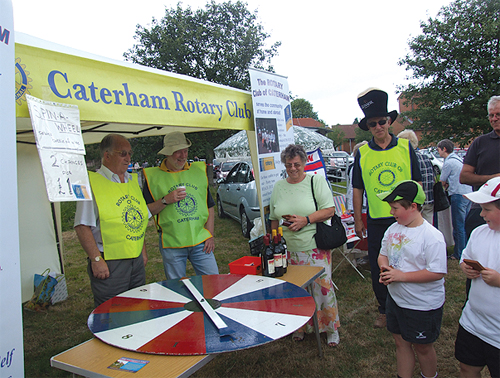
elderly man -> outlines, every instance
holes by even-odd
[[[494,177],[500,176],[500,96],[492,96],[487,104],[488,113],[487,117],[493,130],[489,133],[476,138],[471,144],[463,161],[463,166],[460,175],[460,182],[463,184],[473,185],[475,192],[487,181]],[[478,204],[472,203],[471,208],[467,216],[465,227],[468,239],[473,229],[480,225],[485,223],[482,217],[480,216],[481,208]]]
[[[214,201],[209,190],[205,163],[201,161],[187,164],[188,150],[192,143],[180,132],[172,132],[164,136],[164,147],[159,153],[167,156],[158,167],[144,169],[144,173],[146,181],[143,187],[143,193],[150,211],[155,217],[159,233],[159,245],[163,260],[164,268],[167,279],[179,279],[186,276],[186,263],[189,258],[197,275],[218,274],[218,269],[214,254]]]
[[[362,218],[363,193],[366,191],[368,206],[367,222],[368,240],[368,253],[371,267],[372,287],[379,304],[379,314],[374,324],[374,328],[385,328],[386,324],[385,305],[387,294],[387,287],[379,282],[379,267],[377,262],[383,236],[388,227],[395,222],[395,218],[390,214],[391,209],[388,203],[379,200],[377,194],[386,191],[397,182],[410,179],[418,182],[422,181],[418,159],[409,141],[397,138],[389,132],[390,125],[394,122],[398,114],[396,110],[388,112],[387,108],[388,96],[386,92],[376,88],[370,88],[358,95],[358,102],[365,116],[359,123],[359,127],[366,131],[370,131],[373,137],[369,143],[360,147],[356,155],[353,170],[353,202],[356,234],[361,238],[365,237],[366,232]]]
[[[82,201],[77,203],[74,226],[79,240],[88,257],[88,272],[96,307],[107,300],[125,291],[145,284],[145,267],[148,259],[146,251],[144,238],[148,220],[148,210],[138,182],[137,175],[127,172],[132,153],[130,143],[123,136],[116,134],[109,134],[102,139],[100,146],[102,165],[97,173],[89,172],[89,178],[92,189],[93,201]]]

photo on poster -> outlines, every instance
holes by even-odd
[[[255,121],[258,149],[259,154],[280,152],[277,126],[277,122],[275,118],[256,118]]]

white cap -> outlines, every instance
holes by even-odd
[[[500,177],[496,177],[487,181],[478,191],[467,194],[464,194],[464,196],[473,202],[480,204],[492,202],[500,199]]]

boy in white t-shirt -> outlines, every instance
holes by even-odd
[[[479,226],[472,232],[467,245],[462,254],[460,265],[467,278],[471,279],[471,286],[468,298],[459,321],[459,328],[455,345],[455,356],[460,363],[460,377],[480,377],[482,369],[487,365],[492,377],[500,377],[500,215],[500,177],[496,177],[487,181],[478,191],[463,195],[468,199],[481,205],[481,215],[487,224]],[[478,265],[469,260],[478,261]]]
[[[376,195],[382,200],[388,202],[391,207],[391,213],[397,220],[386,231],[383,239],[378,262],[381,271],[379,281],[389,287],[386,305],[387,328],[393,335],[396,345],[397,368],[398,378],[412,378],[415,365],[415,352],[419,361],[422,377],[437,377],[437,360],[434,343],[439,336],[445,298],[444,276],[447,272],[447,257],[445,240],[442,234],[421,216],[421,207],[425,200],[425,194],[420,184],[409,179],[398,183],[389,191]]]

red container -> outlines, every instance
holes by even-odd
[[[260,256],[245,256],[238,259],[228,264],[230,269],[230,274],[242,274],[244,275],[249,274],[254,275],[258,275],[262,273],[261,264],[262,264]]]

